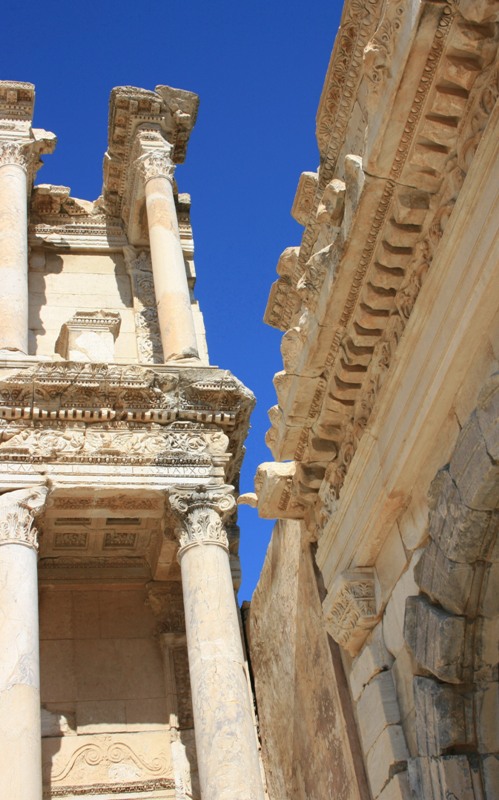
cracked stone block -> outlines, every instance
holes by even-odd
[[[478,510],[494,510],[499,504],[499,464],[492,459],[487,450],[486,443],[479,425],[477,413],[475,411],[463,428],[450,463],[450,473],[458,488],[464,502],[468,507]]]
[[[409,784],[408,775],[406,771],[404,771],[394,775],[392,779],[388,782],[376,800],[413,800],[413,796]]]
[[[495,754],[490,754],[482,758],[482,771],[484,787],[485,798],[494,798],[499,796],[499,755]]]
[[[486,558],[491,550],[492,543],[496,536],[499,519],[497,514],[492,514],[488,511],[483,511],[467,508],[448,470],[440,470],[430,488],[430,500],[432,507],[429,517],[429,534],[446,556],[453,561],[471,564],[480,558]]]
[[[379,674],[373,678],[362,694],[357,705],[357,713],[360,734],[363,750],[365,754],[369,751],[384,729],[389,725],[400,723],[400,713],[395,686],[390,670]]]
[[[364,688],[375,675],[390,668],[393,663],[393,658],[386,648],[383,640],[382,625],[379,623],[373,631],[359,655],[354,659],[349,677],[350,687],[354,701],[357,701]]]
[[[367,755],[366,764],[367,772],[372,794],[375,799],[396,773],[404,770],[409,756],[402,727],[398,725],[389,725],[380,735]]]
[[[475,683],[487,682],[499,679],[498,669],[499,655],[499,618],[495,617],[491,619],[484,617],[478,617],[475,623],[474,642],[474,659],[473,663]]]
[[[473,707],[471,697],[460,691],[458,687],[441,684],[432,679],[416,676],[413,683],[416,712],[416,734],[419,754],[430,756],[438,756],[443,754],[447,748],[469,745],[474,743],[473,718]]]
[[[474,702],[475,704],[475,714],[477,728],[478,750],[483,753],[499,753],[499,686],[497,682],[492,682],[486,687],[475,692]]]
[[[498,463],[499,459],[499,373],[496,373],[485,385],[480,394],[478,399],[477,412],[479,426],[485,441],[487,450],[491,458]]]
[[[466,563],[453,561],[447,558],[434,542],[431,542],[424,552],[415,570],[415,577],[420,587],[434,602],[438,602],[446,610],[455,614],[465,614],[472,588],[474,573],[474,567]]]
[[[465,800],[482,800],[482,796],[474,793],[471,767],[465,755],[454,755],[434,758],[428,757],[410,759],[408,763],[409,782],[415,797],[427,800]]]
[[[482,589],[481,589],[478,613],[489,618],[499,617],[499,563],[495,563],[486,566],[484,571]]]
[[[441,680],[451,683],[461,683],[464,667],[464,652],[465,618],[458,616],[452,615],[434,606],[422,596],[407,598],[404,631],[405,638],[414,655],[417,662],[423,667]]]

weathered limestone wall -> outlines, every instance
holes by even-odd
[[[119,313],[121,320],[120,328],[114,347],[114,362],[123,363],[137,360],[137,349],[131,283],[125,267],[123,255],[116,253],[69,253],[32,249],[29,264],[29,309],[30,355],[54,355],[56,343],[63,324],[69,321],[77,311],[94,311],[103,310]]]
[[[262,749],[270,800],[323,800],[330,797],[339,800],[356,800],[369,797],[359,753],[354,723],[349,710],[348,690],[344,678],[337,645],[328,637],[323,624],[319,591],[314,573],[313,556],[298,522],[280,521],[274,530],[259,583],[252,600],[250,614],[250,647],[262,741]]]

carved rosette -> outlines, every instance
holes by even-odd
[[[19,166],[27,173],[30,168],[32,158],[30,146],[28,143],[24,143],[9,141],[0,142],[0,167],[13,164]]]
[[[369,632],[376,624],[379,618],[377,611],[375,576],[374,568],[362,568],[347,571],[341,574],[335,582],[323,605],[327,630],[335,641],[354,657],[358,653]]]
[[[179,559],[187,548],[196,545],[215,544],[229,550],[228,536],[224,525],[224,521],[228,514],[234,510],[236,503],[231,485],[213,488],[201,487],[196,490],[174,490],[169,496],[170,507],[179,524],[175,531],[180,546],[179,553]]]
[[[44,507],[48,491],[46,487],[34,487],[36,488],[12,491],[0,496],[0,545],[11,544],[18,544],[38,550],[38,532],[34,524],[34,520]]]

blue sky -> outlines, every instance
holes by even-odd
[[[197,293],[205,318],[211,362],[230,370],[254,392],[257,398],[241,481],[241,491],[252,491],[257,464],[272,458],[264,443],[268,408],[276,402],[271,378],[282,366],[279,347],[282,333],[264,325],[262,319],[279,255],[285,247],[300,244],[302,229],[289,215],[300,172],[317,168],[319,158],[315,138],[315,115],[341,12],[341,0],[309,2],[293,0],[212,0],[144,0],[140,3],[113,0],[85,3],[30,0],[20,5],[11,1],[3,6],[2,78],[30,81],[36,84],[35,126],[54,131],[60,140],[54,154],[47,157],[37,181],[71,186],[73,196],[93,200],[101,193],[102,161],[107,142],[108,98],[113,85],[131,85],[151,89],[161,83],[197,92],[201,99],[198,120],[189,144],[186,163],[176,169],[179,189],[192,195],[192,219],[196,249]],[[259,520],[255,510],[242,507],[240,516],[243,581],[239,599],[250,599],[263,562],[273,523]]]

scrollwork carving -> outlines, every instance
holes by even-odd
[[[136,161],[136,166],[144,182],[146,182],[153,178],[164,177],[171,183],[173,183],[175,170],[175,166],[172,162],[169,153],[161,151],[153,151],[141,157]]]
[[[31,153],[29,144],[8,141],[6,142],[0,142],[0,167],[10,164],[13,164],[21,167],[26,173],[29,170],[31,162]]]
[[[371,568],[358,568],[341,574],[338,578],[323,604],[327,628],[332,637],[353,656],[357,654],[369,632],[378,620],[375,584],[375,571]]]
[[[181,550],[190,545],[199,544],[217,544],[228,550],[229,544],[224,522],[229,513],[235,509],[236,503],[233,493],[233,488],[228,485],[214,488],[202,487],[194,491],[178,489],[172,492],[169,496],[170,506],[174,515],[180,524],[175,531]]]
[[[48,489],[42,485],[34,488],[12,491],[0,496],[0,544],[20,544],[38,551],[38,532],[34,525],[35,518],[41,511],[45,505]]]

